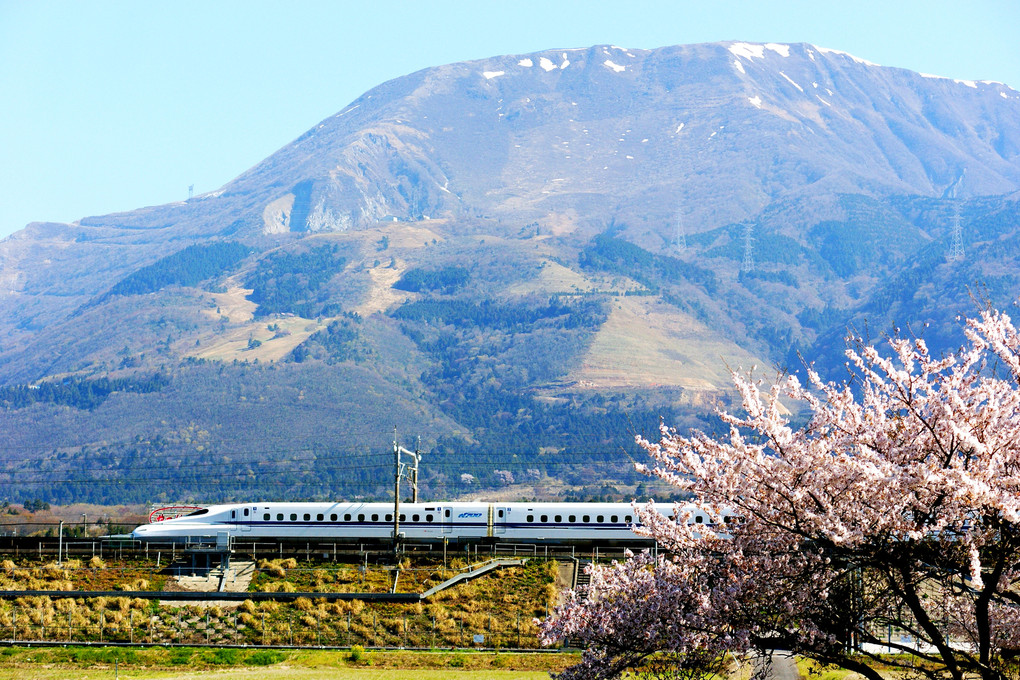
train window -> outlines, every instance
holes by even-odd
[[[399,516],[399,520],[401,521],[405,521],[405,514],[403,513],[402,512]]]
[[[412,521],[416,522],[420,521],[420,515],[418,514],[413,514],[412,519]]]
[[[284,514],[282,513],[278,513],[277,516],[277,521],[283,521],[284,519]]]
[[[351,514],[348,513],[344,515],[344,521],[351,521],[352,517]]]
[[[446,510],[445,508],[445,515],[448,519],[451,515],[451,511],[448,507]]]
[[[248,508],[244,508],[243,510],[243,514],[245,517],[249,516],[249,510]]]
[[[338,518],[337,514],[333,513],[330,516],[330,521],[335,522],[336,522]]]
[[[231,519],[237,518],[236,517],[236,511],[232,510],[231,513]]]
[[[427,514],[425,517],[426,522],[432,522],[433,520],[433,515],[431,514]]]
[[[503,518],[504,516],[504,512],[501,508],[498,512],[498,516],[499,518]]]
[[[628,515],[626,515],[625,518],[625,522],[630,523],[632,523],[632,516]]]
[[[590,515],[583,515],[582,517],[582,521],[586,523],[590,522]]]
[[[576,516],[574,515],[570,515],[568,516],[568,520],[571,524],[572,523],[576,522]]]
[[[544,523],[548,521],[548,516],[546,515],[541,515],[540,520],[543,524]]]
[[[324,521],[324,515],[322,514],[317,514],[316,518],[318,522],[319,521]]]
[[[695,518],[695,523],[700,524],[704,523],[704,517],[698,514]]]
[[[386,514],[385,517],[385,521],[389,522],[393,520],[392,514]]]
[[[560,515],[555,515],[554,520],[555,522],[560,523],[562,522],[562,516]]]
[[[618,521],[618,516],[614,515],[612,515],[611,518],[611,522],[613,523],[617,523]]]
[[[526,520],[527,518],[527,522],[534,522],[534,515],[528,514]]]
[[[290,518],[291,521],[296,521],[297,519],[297,514],[295,513],[291,513]]]
[[[604,516],[602,515],[598,515],[596,519],[597,522],[599,523],[603,523],[604,521]]]
[[[365,520],[365,515],[363,514],[358,514],[358,521],[360,522],[364,522]]]
[[[271,516],[270,513],[265,513],[264,516],[264,521],[269,521]]]
[[[373,513],[371,517],[372,519],[372,521],[378,521],[379,516],[377,513]]]
[[[309,513],[304,513],[303,517],[304,521],[309,521],[311,517]]]

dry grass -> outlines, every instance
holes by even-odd
[[[729,368],[767,367],[767,362],[755,357],[696,320],[650,297],[621,297],[614,300],[610,317],[598,332],[579,368],[571,373],[570,378],[583,388],[598,389],[626,389],[671,386],[679,387],[691,396],[692,403],[700,398],[699,394],[728,391],[732,384]],[[641,328],[642,332],[636,335],[633,328]]]
[[[531,561],[525,567],[504,569],[444,591],[427,603],[391,603],[301,598],[292,603],[244,601],[236,605],[183,606],[127,597],[80,599],[22,598],[15,601],[0,601],[0,634],[14,635],[17,639],[67,640],[69,627],[72,640],[93,642],[216,643],[383,646],[435,648],[456,647],[538,647],[533,618],[544,616],[555,599],[555,564]],[[314,590],[317,583],[322,590],[365,590],[368,583],[378,591],[389,590],[393,572],[374,567],[365,574],[353,566],[327,563],[299,563],[292,559],[265,561],[262,568],[284,573],[280,578],[263,574],[259,589],[280,592]],[[93,584],[100,578],[128,586],[146,584],[139,567],[109,560],[102,570],[83,567],[73,570],[50,563],[10,560],[0,563],[0,586],[19,589],[72,590]],[[437,563],[404,561],[400,584],[417,592],[456,573]],[[485,637],[481,646],[473,642],[475,634]],[[462,561],[452,560],[450,566],[467,567]]]

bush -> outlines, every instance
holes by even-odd
[[[352,646],[348,655],[348,660],[354,663],[360,663],[364,659],[365,651],[364,647],[357,645]]]
[[[285,660],[286,656],[280,652],[265,650],[261,650],[248,655],[243,661],[244,664],[252,666],[266,666],[276,664]]]
[[[185,648],[176,648],[170,650],[170,654],[168,662],[172,665],[185,665],[189,664],[193,655],[193,650]]]
[[[209,663],[216,665],[238,665],[240,658],[240,654],[239,650],[231,648],[221,648],[214,651],[212,655],[208,659]]]

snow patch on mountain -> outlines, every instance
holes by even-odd
[[[604,61],[604,65],[612,70],[617,73],[624,72],[627,66],[617,64],[612,61],[608,59]]]
[[[880,65],[858,57],[846,52],[834,49],[815,46],[818,51],[824,54],[835,54],[849,58],[857,63],[870,66],[878,66]]]
[[[546,57],[540,57],[539,64],[542,69],[548,72],[557,69],[556,65],[549,59]]]
[[[762,100],[758,95],[748,98],[748,100],[751,104],[757,108],[762,108]]]
[[[803,88],[789,77],[784,72],[780,71],[780,75],[797,89],[801,92],[804,92]]]
[[[790,52],[789,45],[774,43],[757,44],[751,43],[738,42],[730,45],[728,49],[731,53],[738,57],[743,57],[749,60],[756,58],[762,60],[765,56],[765,50],[773,51],[783,57],[788,57]]]
[[[505,71],[484,71],[482,75],[488,80],[500,76],[505,75]]]
[[[529,58],[522,58],[518,63],[519,66],[531,68],[533,65],[533,61]]]
[[[728,48],[731,53],[738,57],[743,57],[749,59],[757,58],[760,59],[764,58],[764,45],[747,43],[735,43]]]

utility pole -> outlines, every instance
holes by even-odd
[[[418,503],[418,476],[420,457],[420,435],[417,439],[417,443],[415,451],[412,455],[413,456],[414,464],[411,470],[412,496],[412,503]]]
[[[393,535],[395,552],[400,541],[399,510],[400,486],[401,479],[405,472],[405,464],[401,459],[402,454],[408,456],[413,460],[413,467],[408,467],[412,488],[412,503],[418,503],[418,487],[417,482],[419,466],[421,457],[420,448],[420,436],[418,440],[418,444],[413,452],[399,445],[396,428],[394,428],[393,448],[394,452],[395,477],[394,496],[394,526]]]
[[[397,434],[396,427],[394,427],[394,437],[393,444],[394,452],[395,474],[394,511],[393,517],[394,523],[393,537],[394,541],[394,552],[396,553],[398,549],[400,535],[399,530],[400,525],[399,516],[400,483],[401,473],[400,448],[397,441]]]

